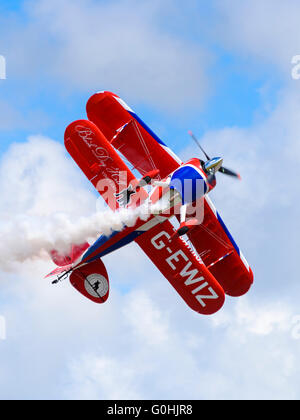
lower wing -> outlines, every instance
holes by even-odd
[[[166,278],[190,308],[201,314],[210,315],[220,310],[224,303],[225,297],[224,290],[193,250],[180,238],[169,240],[174,233],[173,225],[167,220],[163,223],[156,226],[136,239],[136,242]]]

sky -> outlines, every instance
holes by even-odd
[[[0,54],[6,61],[6,78],[0,81],[0,227],[2,241],[0,248],[0,399],[224,399],[300,399],[300,371],[298,361],[300,346],[300,325],[298,264],[300,131],[300,80],[292,58],[300,54],[298,25],[300,6],[297,0],[217,0],[207,1],[151,0],[34,0],[14,1],[2,0],[0,7]],[[43,277],[55,267],[43,251],[29,258],[36,235],[46,232],[49,242],[56,233],[54,221],[63,214],[74,224],[92,216],[103,204],[64,149],[63,137],[66,126],[74,120],[85,118],[85,105],[90,96],[99,90],[109,90],[121,96],[135,111],[183,160],[200,154],[186,132],[192,130],[210,155],[223,156],[225,165],[241,173],[241,182],[219,175],[217,188],[212,192],[211,198],[254,271],[254,286],[243,298],[227,298],[221,312],[209,317],[200,316],[190,310],[137,246],[133,244],[104,258],[111,282],[110,300],[100,307],[84,299],[66,282],[54,287]]]

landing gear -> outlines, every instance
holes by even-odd
[[[187,205],[185,204],[181,206],[180,211],[180,225],[176,232],[174,233],[170,239],[170,242],[173,238],[177,237],[180,237],[185,235],[194,227],[199,224],[198,220],[195,218],[186,221]]]
[[[199,225],[199,223],[197,219],[191,219],[186,222],[181,223],[179,229],[176,230],[169,240],[170,241],[172,241],[174,238],[183,236],[185,235],[192,230],[195,226]]]

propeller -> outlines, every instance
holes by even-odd
[[[189,134],[195,142],[205,156],[207,160],[207,161],[205,164],[209,172],[210,163],[214,161],[219,162],[221,161],[221,158],[215,158],[211,159],[200,144],[200,143],[192,131],[189,131]],[[219,166],[215,172],[219,171],[220,172],[226,175],[231,176],[237,178],[241,180],[241,178],[240,174],[229,169],[224,167],[225,166],[221,166],[217,165]]]
[[[193,133],[192,131],[187,132],[189,133],[189,134],[192,138],[203,153],[208,161],[211,159],[207,154],[196,137]]]

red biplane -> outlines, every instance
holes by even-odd
[[[108,92],[99,92],[91,97],[87,104],[87,112],[88,120],[81,120],[71,123],[65,132],[65,147],[83,172],[96,188],[112,210],[117,211],[122,207],[136,209],[150,202],[148,218],[138,218],[134,226],[125,226],[121,231],[113,232],[107,236],[102,235],[91,247],[88,243],[72,246],[69,255],[61,255],[55,251],[51,252],[52,259],[59,267],[49,275],[60,275],[53,283],[58,282],[69,275],[71,284],[82,294],[96,303],[104,303],[109,297],[109,281],[107,272],[101,258],[133,241],[137,243],[179,294],[190,308],[201,314],[214,314],[224,305],[225,294],[236,297],[245,294],[250,288],[253,282],[253,273],[242,253],[207,194],[216,186],[216,173],[219,172],[239,178],[238,174],[223,167],[222,158],[210,158],[198,143],[206,158],[206,162],[195,157],[184,164],[134,112],[124,101],[115,94]],[[141,175],[139,181],[132,172],[137,172]],[[176,229],[173,221],[177,218],[179,225]],[[124,161],[132,165],[131,171]],[[196,142],[196,138],[190,133]]]

